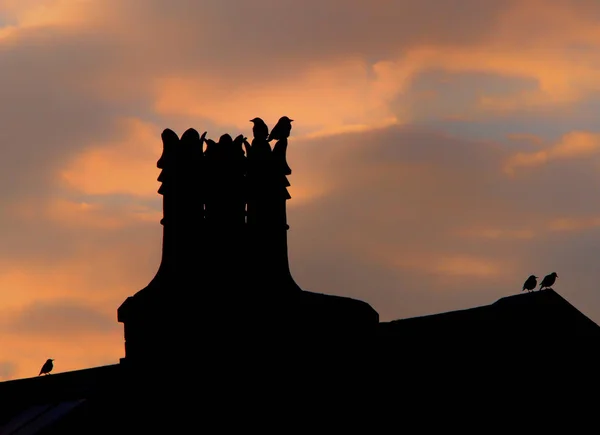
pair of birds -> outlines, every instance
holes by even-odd
[[[253,124],[253,134],[255,138],[265,140],[270,143],[273,140],[280,140],[289,137],[291,133],[292,123],[293,120],[286,116],[282,116],[269,134],[269,129],[266,123],[261,118],[257,117],[250,120]]]
[[[42,367],[38,376],[42,375],[43,374],[48,374],[52,371],[53,367],[53,363],[54,359],[47,359],[47,360]]]
[[[540,290],[546,288],[550,288],[555,282],[558,277],[557,273],[554,272],[544,277],[540,284]],[[532,275],[524,282],[522,291],[531,291],[535,289],[537,285],[537,276]]]

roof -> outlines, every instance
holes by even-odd
[[[445,339],[451,337],[457,340],[469,340],[484,337],[488,338],[518,340],[527,336],[528,331],[538,331],[538,340],[546,336],[556,339],[563,338],[573,339],[575,337],[600,339],[600,327],[553,290],[545,290],[505,297],[492,304],[468,309],[380,323],[380,331],[382,335],[408,339]]]
[[[0,412],[0,434],[4,435],[13,434],[17,435],[36,434],[48,429],[57,425],[63,425],[59,433],[69,433],[64,425],[76,420],[77,415],[82,415],[82,411],[89,416],[90,406],[98,402],[98,398],[105,395],[114,396],[115,392],[115,386],[121,381],[123,369],[118,364],[23,379],[0,382],[0,397],[11,399],[3,402]],[[101,401],[106,404],[114,401]],[[73,418],[64,419],[68,416]]]
[[[473,367],[473,360],[481,366],[483,347],[494,350],[492,358],[486,358],[486,370],[501,367],[526,368],[539,367],[538,362],[552,361],[548,352],[537,353],[540,343],[551,344],[545,348],[575,363],[580,373],[585,367],[594,371],[598,360],[593,358],[596,343],[600,343],[600,327],[553,290],[545,290],[502,298],[492,304],[468,309],[379,323],[380,339],[373,353],[366,353],[357,345],[351,359],[336,367],[335,374],[347,365],[370,377],[375,373],[369,364],[374,363],[379,376],[383,376],[387,385],[395,379],[408,382],[414,378],[428,379],[433,375],[422,362],[435,363],[438,378],[458,376],[455,368]],[[153,426],[160,420],[182,415],[184,408],[196,409],[196,401],[188,402],[179,397],[179,391],[202,391],[204,395],[212,388],[227,392],[224,382],[233,386],[249,372],[263,385],[268,380],[256,373],[253,368],[276,374],[278,365],[263,364],[255,354],[243,363],[244,369],[240,371],[239,348],[228,349],[235,354],[233,360],[227,355],[214,354],[202,362],[202,370],[211,376],[198,375],[196,361],[182,361],[178,358],[160,360],[160,370],[156,373],[154,364],[146,369],[119,364],[0,383],[0,397],[4,402],[0,410],[0,434],[12,435],[98,433],[125,433],[132,428],[132,433],[141,433],[141,425]],[[287,372],[295,374],[283,383],[290,382],[302,373],[317,385],[319,376],[332,377],[324,355],[310,353],[306,355],[278,356],[284,363],[275,379],[279,384]],[[588,352],[586,358],[572,349],[582,342]],[[298,370],[296,359],[308,362]],[[231,347],[229,340],[220,340],[220,344]],[[339,342],[331,342],[332,348],[337,352]],[[524,348],[534,350],[525,357]],[[563,358],[560,363],[562,370],[566,367]],[[282,347],[270,350],[278,354]],[[480,377],[473,375],[472,380],[477,381]],[[176,366],[163,367],[168,363]]]

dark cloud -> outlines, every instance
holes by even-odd
[[[93,141],[105,140],[119,130],[114,121],[123,111],[97,99],[92,99],[86,90],[92,85],[94,72],[106,60],[107,50],[99,42],[86,35],[79,38],[70,33],[65,34],[54,30],[39,29],[20,31],[12,42],[5,44],[0,52],[0,142],[2,146],[2,156],[0,168],[5,181],[0,187],[0,197],[4,201],[28,195],[35,198],[52,188],[56,171],[74,151],[82,149]]]
[[[119,328],[114,316],[110,316],[87,304],[74,300],[55,300],[51,301],[35,302],[8,317],[3,326],[5,332],[21,336],[35,336],[50,337],[57,340],[66,339],[76,336],[112,332]]]
[[[135,197],[78,199],[107,206],[97,217],[122,219],[124,226],[108,227],[51,221],[42,213],[29,221],[11,213],[13,202],[41,202],[68,195],[56,186],[56,172],[86,146],[125,137],[115,120],[132,115],[179,132],[192,126],[214,138],[234,127],[191,116],[163,117],[153,113],[162,78],[198,79],[205,88],[221,86],[232,94],[244,88],[268,89],[269,83],[288,80],[302,87],[304,73],[312,66],[352,57],[364,60],[366,67],[379,60],[402,60],[408,50],[420,44],[430,48],[481,46],[495,36],[499,18],[517,1],[375,1],[207,0],[108,0],[100,3],[87,27],[61,31],[60,26],[21,30],[0,52],[0,139],[3,144],[0,229],[0,256],[10,268],[16,264],[41,281],[37,293],[58,291],[49,281],[52,273],[73,273],[73,282],[86,284],[71,290],[83,299],[33,303],[4,322],[6,337],[66,338],[79,334],[82,342],[89,334],[121,333],[115,310],[121,302],[151,281],[160,259],[162,229],[159,223],[130,220],[126,208],[145,204],[160,211],[160,196],[150,203]],[[550,143],[572,129],[595,130],[598,94],[589,93],[583,102],[550,107],[474,111],[480,95],[505,96],[534,89],[540,84],[528,78],[479,73],[462,74],[425,69],[391,104],[399,120],[407,109],[414,125],[312,140],[292,140],[289,151],[292,189],[323,189],[324,195],[303,202],[293,197],[289,207],[291,269],[298,283],[307,290],[355,297],[371,303],[384,320],[420,315],[490,303],[505,295],[518,293],[527,275],[559,272],[558,291],[593,319],[600,320],[596,265],[600,235],[596,227],[570,231],[549,231],[548,222],[559,217],[600,217],[600,205],[594,200],[599,182],[597,156],[552,162],[520,171],[511,179],[501,171],[505,162],[517,149],[533,150],[532,146],[507,142],[510,133],[535,133]],[[590,19],[598,19],[598,2],[580,0],[571,4]],[[498,238],[465,234],[480,229],[500,232]],[[14,374],[15,366],[0,362],[0,377]],[[547,20],[539,19],[535,32],[549,28]],[[101,294],[104,312],[91,304]],[[471,115],[462,121],[447,118],[466,112]],[[536,19],[539,8],[524,16]],[[510,236],[530,232],[530,239]],[[284,104],[311,104],[301,99]]]
[[[524,92],[538,90],[539,84],[535,78],[521,77],[514,77],[488,72],[467,71],[461,72],[448,71],[442,68],[431,69],[426,68],[413,76],[409,88],[395,99],[391,105],[393,111],[399,114],[407,107],[411,108],[411,116],[412,122],[421,123],[443,120],[449,117],[458,117],[463,116],[485,120],[498,114],[497,110],[487,110],[481,104],[481,97],[494,98],[508,98],[512,96],[517,96]]]
[[[460,2],[410,1],[311,0],[300,2],[293,0],[262,0],[251,2],[240,0],[171,1],[163,0],[113,0],[104,3],[107,10],[115,11],[117,15],[108,16],[105,25],[108,34],[118,34],[122,40],[142,44],[131,56],[146,63],[151,61],[155,69],[177,68],[181,71],[198,69],[228,77],[235,76],[238,81],[250,81],[259,76],[265,79],[286,75],[293,76],[297,68],[304,69],[307,63],[333,60],[350,56],[357,56],[373,61],[394,57],[405,49],[416,44],[465,45],[482,43],[492,33],[500,13],[515,1],[509,0],[487,2],[464,0]]]
[[[8,361],[0,361],[0,379],[7,380],[7,379],[11,379],[17,371],[17,367],[15,363]]]
[[[312,290],[357,297],[372,303],[384,319],[396,318],[489,303],[500,297],[519,291],[522,279],[532,273],[540,275],[559,268],[566,274],[565,287],[591,288],[595,269],[588,259],[595,257],[597,243],[589,242],[584,250],[580,244],[597,236],[594,228],[577,233],[551,231],[547,225],[552,219],[565,216],[600,216],[600,206],[593,199],[599,179],[593,162],[558,161],[546,168],[534,168],[530,176],[510,180],[502,171],[502,164],[512,151],[494,143],[467,141],[441,134],[413,128],[391,128],[375,132],[329,138],[290,146],[290,162],[295,172],[289,179],[294,186],[296,173],[310,170],[311,177],[321,180],[337,180],[336,188],[325,197],[290,209],[290,255],[295,276],[300,284]],[[451,270],[436,271],[435,261],[457,257],[479,258],[497,264],[500,270],[489,275],[453,275]],[[509,231],[531,231],[533,238],[498,238],[468,237],[460,232],[479,227]],[[600,318],[600,310],[593,310],[596,318]]]
[[[103,207],[96,210],[91,210],[78,219],[66,212],[62,221],[59,214],[51,221],[45,211],[54,197],[44,198],[33,202],[35,216],[24,218],[17,214],[6,213],[2,221],[4,225],[0,231],[3,242],[0,246],[0,258],[10,259],[8,267],[13,267],[14,263],[34,267],[44,266],[44,269],[54,266],[60,267],[74,258],[80,258],[84,254],[94,261],[98,261],[97,255],[118,249],[118,258],[126,258],[132,249],[147,247],[148,241],[159,238],[162,230],[160,223],[133,218],[130,211],[134,206],[148,206],[157,211],[162,209],[160,198],[157,193],[157,199],[151,201],[130,196],[120,202],[100,197],[86,198],[90,203]],[[116,275],[105,275],[104,282]],[[76,196],[73,205],[78,205]],[[112,222],[119,225],[111,226]]]

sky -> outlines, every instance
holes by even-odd
[[[596,0],[251,0],[0,0],[0,301],[0,380],[36,376],[45,359],[54,357],[56,373],[118,362],[124,356],[123,327],[116,319],[117,306],[151,281],[160,261],[162,199],[157,193],[162,130],[169,127],[180,134],[191,127],[216,139],[223,133],[251,135],[251,117],[260,116],[272,127],[281,115],[295,119],[288,150],[292,199],[288,203],[290,267],[297,283],[306,290],[361,299],[371,304],[385,321],[483,305],[520,292],[527,276],[559,273],[555,290],[593,320],[600,323],[600,199],[600,130],[596,114],[600,108],[600,3]]]

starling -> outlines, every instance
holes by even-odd
[[[266,140],[269,134],[269,129],[267,125],[261,118],[256,117],[252,119],[251,118],[250,122],[253,122],[253,135],[255,139],[259,139]]]
[[[551,288],[551,287],[555,282],[558,277],[557,273],[555,272],[554,272],[550,274],[546,276],[545,276],[540,284],[540,290],[544,289],[545,288]]]
[[[272,139],[279,140],[286,138],[290,136],[292,126],[290,122],[294,121],[286,116],[282,116],[272,130],[267,140],[270,142]]]
[[[53,359],[47,359],[47,360],[42,367],[38,376],[42,375],[43,374],[48,374],[52,371],[53,367]]]
[[[523,285],[523,287],[522,291],[531,291],[535,289],[537,285],[537,278],[539,278],[533,275],[532,275],[528,277],[528,278]]]

